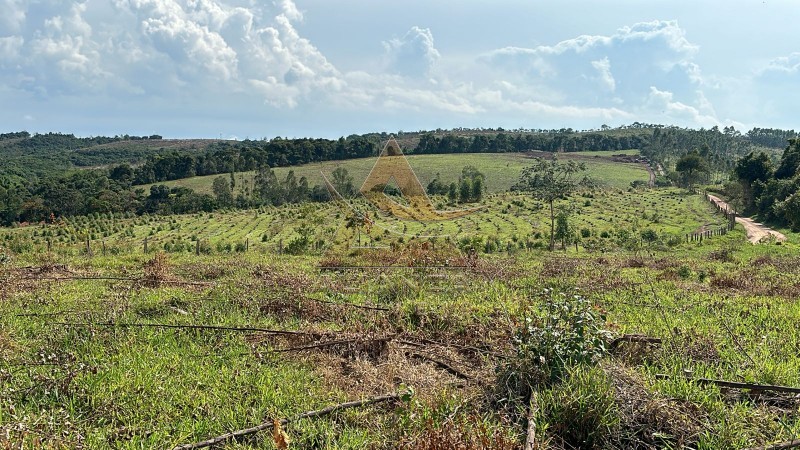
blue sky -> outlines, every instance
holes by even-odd
[[[160,134],[169,137],[336,137],[353,133],[462,127],[547,128],[597,128],[604,124],[615,126],[636,121],[694,127],[733,126],[743,131],[755,126],[798,129],[797,106],[800,95],[800,41],[794,33],[800,10],[792,1],[691,2],[687,1],[540,2],[515,0],[447,2],[443,1],[305,0],[256,1],[252,0],[0,0],[0,131],[73,132],[79,135]]]

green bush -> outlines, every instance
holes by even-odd
[[[563,379],[570,368],[574,366],[592,364],[606,352],[606,343],[610,334],[604,330],[605,317],[589,300],[578,294],[571,295],[547,289],[542,294],[544,303],[524,318],[523,324],[516,332],[513,338],[514,356],[501,366],[498,378],[499,396],[511,404],[517,406],[526,406],[531,394],[535,388],[550,385]]]

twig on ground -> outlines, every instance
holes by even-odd
[[[421,353],[410,351],[406,351],[406,354],[413,358],[416,358],[428,361],[433,363],[442,369],[460,379],[471,381],[476,381],[476,378],[461,371],[442,361],[438,359]]]
[[[763,391],[770,391],[800,394],[800,388],[787,386],[760,384],[753,383],[735,382],[730,381],[704,378],[687,378],[688,380],[700,384],[711,384],[722,387]],[[665,374],[656,374],[655,379],[668,380],[674,378]]]
[[[623,342],[633,342],[642,343],[661,344],[663,339],[644,335],[634,334],[626,334],[612,340],[609,345],[609,348],[613,349],[619,346]]]
[[[365,406],[373,404],[401,399],[407,393],[394,393],[365,400],[349,402],[331,406],[323,409],[304,412],[290,419],[282,419],[278,421],[281,425],[307,418],[321,417],[341,410]],[[194,443],[176,446],[173,450],[188,450],[209,447],[230,440],[257,433],[261,431],[273,428],[274,422],[270,419],[259,425],[253,427],[224,434],[207,440]]]
[[[281,330],[252,327],[218,326],[212,325],[203,325],[189,324],[185,325],[171,324],[147,323],[127,323],[105,322],[52,322],[52,324],[57,325],[76,327],[100,326],[107,327],[134,328],[156,328],[179,329],[219,330],[224,331],[251,332],[258,332],[272,334],[287,335],[320,336],[319,333],[285,330]]]

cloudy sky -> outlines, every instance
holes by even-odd
[[[542,2],[525,0],[465,1],[285,0],[0,0],[0,132],[27,130],[33,132],[60,131],[82,135],[161,134],[167,137],[336,137],[353,133],[462,127],[585,128],[643,122],[699,127],[735,125],[740,131],[759,126],[800,129],[797,111],[800,97],[800,40],[795,32],[800,10],[795,1],[680,1]]]

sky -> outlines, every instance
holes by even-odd
[[[756,126],[797,130],[800,93],[800,40],[795,32],[800,6],[792,1],[561,1],[503,0],[485,1],[265,0],[0,0],[0,131],[65,132],[82,136],[159,134],[167,138],[213,138],[336,137],[362,133],[424,130],[461,127],[518,129],[560,128],[589,129],[641,122],[692,127],[733,126],[742,132]]]

